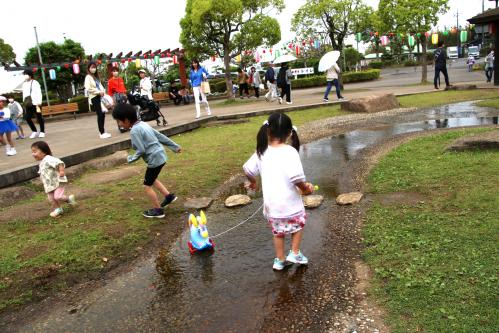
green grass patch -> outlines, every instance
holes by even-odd
[[[486,90],[482,89],[478,90],[454,91],[439,91],[435,92],[397,97],[402,107],[416,107],[421,108],[453,103],[470,100],[499,98],[499,90],[495,89]]]
[[[481,107],[489,107],[499,109],[499,98],[494,98],[492,99],[486,100],[478,102],[475,104]]]
[[[178,223],[181,229],[185,224],[183,205],[169,206],[166,221],[144,219],[140,213],[150,205],[143,192],[143,174],[118,182],[92,186],[81,179],[71,180],[79,187],[99,190],[99,195],[82,201],[75,209],[68,207],[61,218],[55,219],[48,217],[50,208],[45,195],[41,192],[32,199],[17,206],[21,213],[25,204],[40,202],[46,203],[46,217],[35,222],[25,219],[22,213],[14,220],[0,225],[0,238],[2,242],[0,253],[0,310],[11,308],[30,300],[35,300],[45,296],[48,291],[67,287],[66,280],[76,281],[105,271],[108,265],[114,265],[135,255],[137,247],[146,245],[154,237],[159,224]],[[242,165],[255,149],[257,132],[266,116],[252,118],[246,123],[201,128],[197,130],[171,137],[183,147],[183,154],[175,154],[168,151],[169,160],[160,177],[164,184],[182,198],[210,195],[213,190],[232,175],[242,171]],[[289,115],[297,126],[313,120],[340,115],[339,107],[333,106],[293,112]],[[48,273],[52,267],[59,267],[55,278]],[[109,263],[102,262],[104,257],[109,259]],[[146,171],[144,162],[138,162]]]
[[[457,138],[484,130],[468,129],[416,139],[395,149],[375,167],[368,179],[370,191],[375,193],[414,192],[427,198],[415,207],[402,204],[386,205],[376,204],[368,211],[364,234],[366,248],[364,257],[374,272],[373,295],[388,310],[388,321],[394,332],[497,332],[499,327],[498,288],[498,278],[499,182],[499,152],[481,151],[453,153],[444,152],[444,147]]]

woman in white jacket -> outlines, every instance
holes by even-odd
[[[146,76],[146,72],[144,69],[140,69],[138,72],[141,79],[139,84],[140,86],[140,95],[142,96],[146,96],[149,100],[153,100],[152,91],[152,83],[149,77]]]
[[[102,109],[101,102],[101,98],[105,95],[105,90],[100,80],[97,70],[97,64],[94,62],[89,62],[87,69],[87,74],[85,78],[85,84],[84,82],[85,89],[88,95],[88,100],[90,107],[92,111],[96,112],[97,116],[98,129],[100,133],[100,138],[103,139],[111,137],[111,133],[106,133],[104,128],[105,118],[105,114]]]
[[[23,98],[24,104],[26,111],[25,119],[33,133],[30,136],[31,139],[38,137],[43,139],[45,136],[45,130],[44,121],[41,109],[42,99],[42,94],[40,84],[33,77],[33,71],[30,69],[26,69],[24,72],[25,77],[25,81],[22,86],[23,94]],[[39,133],[32,119],[35,115],[38,123],[40,127]]]
[[[338,74],[340,73],[340,69],[336,63],[332,67],[327,70],[326,75],[327,82],[327,86],[324,97],[324,102],[329,102],[328,98],[329,92],[330,92],[333,85],[335,85],[336,89],[336,93],[339,100],[343,100],[344,99],[342,95],[341,95],[339,83],[338,78]]]

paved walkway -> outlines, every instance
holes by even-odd
[[[129,133],[120,134],[115,122],[110,115],[106,117],[106,130],[112,134],[112,139],[100,139],[98,135],[96,116],[81,116],[75,119],[46,122],[46,136],[44,140],[48,142],[55,156],[62,158],[98,148],[103,148],[107,146],[112,146],[119,150],[129,139]],[[258,111],[286,109],[290,107],[310,106],[316,104],[322,104],[322,98],[324,87],[319,87],[292,91],[293,106],[266,102],[264,98],[237,100],[234,104],[224,105],[225,100],[211,101],[211,108],[214,116],[226,116]],[[8,157],[1,151],[0,156],[0,178],[9,174],[33,166],[37,164],[31,156],[30,144],[35,140],[29,139],[16,141],[17,156]],[[375,87],[373,82],[369,84],[363,83],[349,84],[344,92],[344,96],[349,99],[358,98],[367,95],[389,93],[404,94],[419,93],[432,90],[432,86]],[[177,106],[170,104],[163,107],[162,111],[169,123],[168,128],[184,124],[195,123],[195,105]],[[330,101],[335,100],[335,95],[333,91],[330,95]],[[201,121],[206,121],[207,116],[202,112]],[[29,128],[25,125],[26,133],[30,134]],[[156,123],[151,121],[151,126]]]

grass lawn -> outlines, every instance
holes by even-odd
[[[424,200],[414,207],[401,204],[388,205],[374,204],[368,213],[364,229],[365,249],[364,257],[374,272],[373,295],[387,310],[389,323],[395,332],[499,332],[498,282],[499,178],[499,152],[483,151],[453,153],[443,152],[444,147],[458,137],[484,130],[468,129],[416,139],[395,149],[376,166],[368,179],[370,191],[375,193],[414,192],[424,196]]]
[[[499,98],[495,98],[491,99],[482,101],[475,103],[479,106],[484,107],[490,107],[499,109]]]
[[[453,103],[470,100],[482,99],[499,98],[499,89],[481,89],[479,90],[453,91],[440,91],[428,93],[398,97],[401,107],[416,107],[421,108]]]

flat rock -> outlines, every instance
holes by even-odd
[[[336,203],[339,205],[346,205],[353,204],[357,203],[362,199],[363,195],[361,192],[349,192],[351,193],[346,193],[338,195],[336,199]]]
[[[0,189],[0,201],[3,207],[9,206],[14,204],[20,201],[29,199],[34,196],[36,192],[26,187],[22,186],[7,187],[9,188]]]
[[[461,85],[456,85],[446,86],[445,89],[446,91],[451,90],[472,90],[477,89],[477,85],[473,84],[459,84]]]
[[[315,208],[321,205],[324,199],[325,198],[321,195],[307,195],[309,196],[304,196],[302,197],[304,205],[307,208],[311,208],[309,209]]]
[[[355,99],[341,103],[341,110],[353,112],[373,113],[375,112],[384,111],[396,108],[398,108],[400,105],[394,94],[384,94],[382,95],[376,95],[368,96],[361,98]]]
[[[236,194],[238,195],[233,195],[229,197],[225,200],[225,206],[228,207],[232,207],[246,205],[252,202],[251,198],[247,195],[241,194]]]
[[[480,149],[483,150],[499,150],[499,130],[493,130],[493,131],[462,137],[456,140],[448,146],[446,147],[446,151],[463,151]]]
[[[209,207],[213,201],[214,200],[210,197],[202,197],[198,198],[190,198],[185,201],[184,206],[185,208],[194,209],[205,209]]]
[[[112,182],[116,182],[138,175],[142,173],[144,168],[136,166],[126,167],[100,172],[92,173],[84,176],[82,179],[83,182],[91,184],[104,184]]]

